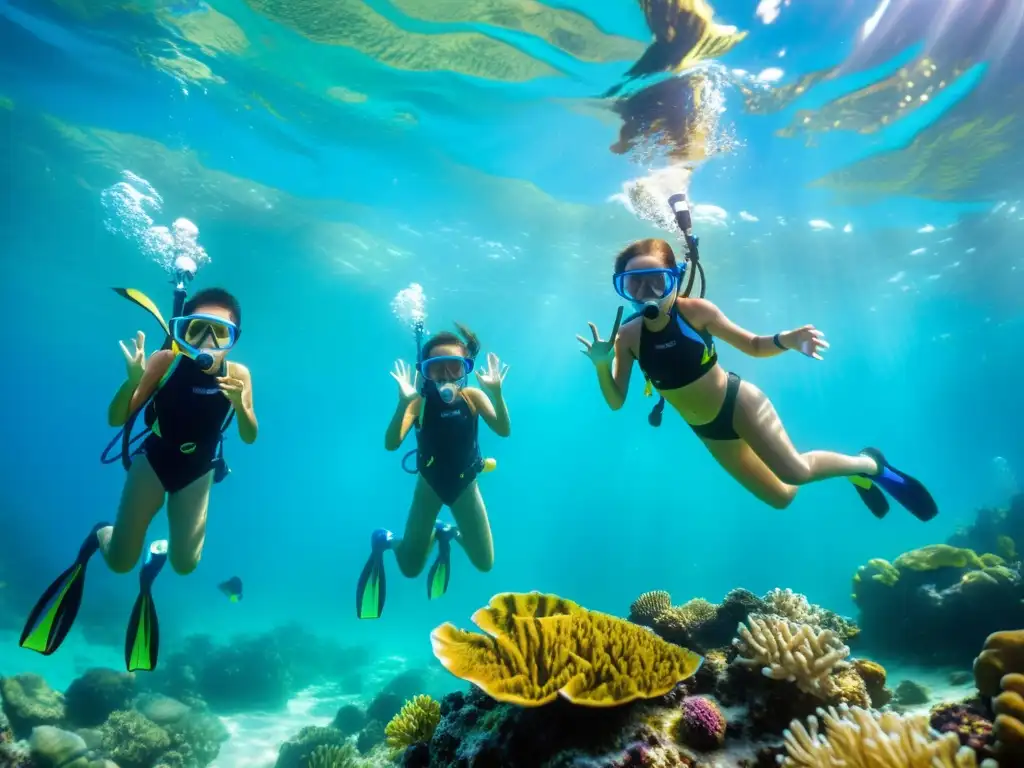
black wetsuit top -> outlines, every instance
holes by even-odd
[[[222,431],[232,410],[232,405],[220,389],[216,377],[224,375],[225,364],[215,373],[206,373],[191,359],[184,355],[178,355],[172,363],[172,368],[161,383],[146,410],[146,422],[163,444],[185,453],[212,459],[220,442]]]
[[[417,429],[417,469],[446,505],[450,506],[475,478],[483,464],[478,441],[478,417],[464,397],[459,394],[451,404],[445,404],[433,386],[428,385],[424,388],[423,401],[422,426]]]
[[[644,323],[641,328],[638,365],[657,390],[675,390],[694,382],[717,364],[717,354],[712,336],[706,331],[698,331],[691,326],[677,309],[673,309],[667,325],[659,331],[650,331]]]

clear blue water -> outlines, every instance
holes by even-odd
[[[771,66],[784,70],[763,92],[849,60],[873,2],[794,3],[765,25],[749,0],[717,2],[717,17],[750,32],[722,61],[720,131],[735,136],[738,146],[703,163],[690,184],[712,300],[739,324],[762,334],[814,322],[833,346],[821,365],[793,355],[756,361],[722,345],[721,361],[770,395],[797,447],[854,451],[875,444],[931,487],[942,514],[927,526],[896,509],[883,523],[871,518],[842,479],[806,487],[786,512],[764,507],[728,478],[674,413],[652,430],[637,378],[624,410],[609,412],[574,336],[591,320],[607,331],[618,303],[609,281],[613,255],[630,240],[659,233],[612,198],[655,167],[609,152],[618,123],[594,100],[617,81],[651,38],[639,8],[626,0],[509,5],[503,23],[471,6],[439,20],[413,2],[340,3],[384,32],[331,45],[330,19],[305,0],[303,18],[286,23],[271,3],[98,3],[3,0],[0,4],[0,223],[7,340],[0,386],[0,572],[4,628],[16,630],[39,590],[69,561],[90,525],[115,513],[124,473],[97,460],[109,438],[105,406],[124,375],[117,340],[158,331],[146,314],[110,292],[112,286],[136,286],[169,309],[167,274],[137,242],[111,230],[101,194],[130,171],[152,184],[164,199],[155,224],[188,217],[209,257],[194,286],[225,285],[243,302],[246,330],[234,356],[252,369],[260,440],[246,447],[231,433],[226,448],[234,474],[213,493],[206,550],[194,575],[162,575],[155,591],[166,643],[198,630],[228,635],[293,622],[385,652],[426,658],[431,628],[448,619],[461,625],[496,592],[541,589],[620,616],[645,589],[719,600],[730,588],[790,587],[835,610],[851,614],[850,578],[863,562],[943,540],[980,505],[1005,501],[994,458],[1021,468],[1023,408],[1015,394],[1022,311],[1017,127],[973,145],[953,144],[939,155],[971,169],[941,185],[918,164],[918,182],[894,183],[859,197],[810,183],[872,157],[900,167],[900,150],[922,137],[953,134],[964,119],[1014,114],[1001,85],[1017,48],[974,42],[967,72],[927,106],[874,131],[779,135],[800,110],[815,110],[888,77],[938,44],[912,28],[906,45],[817,87],[773,114],[748,110],[737,86]],[[450,592],[442,600],[427,602],[422,579],[403,581],[392,562],[384,618],[360,623],[353,612],[354,587],[373,527],[403,528],[414,482],[381,441],[395,402],[391,363],[415,358],[412,333],[391,311],[393,296],[414,282],[424,287],[430,331],[465,321],[511,368],[505,388],[514,427],[507,441],[484,431],[483,448],[500,466],[481,480],[496,543],[495,569],[480,575],[457,550]],[[95,564],[80,621],[110,626],[111,646],[87,645],[79,631],[48,660],[17,648],[13,632],[0,653],[0,672],[39,670],[58,685],[81,656],[118,665],[120,635],[135,593],[135,576],[115,577]],[[519,23],[553,7],[591,18],[594,43],[630,53],[590,62]],[[234,574],[244,579],[245,599],[231,605],[215,586]],[[469,52],[448,47],[454,39],[488,47]],[[516,66],[530,77],[502,80]],[[187,56],[188,70],[165,64]]]

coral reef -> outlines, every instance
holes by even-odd
[[[1018,494],[1011,498],[1007,507],[1002,509],[990,508],[978,509],[973,524],[959,529],[947,540],[947,544],[960,548],[971,549],[977,552],[992,552],[1011,564],[1020,560],[1018,545],[1024,543],[1024,494]]]
[[[574,703],[598,707],[619,705],[636,699],[661,696],[699,670],[701,656],[666,642],[629,622],[583,608],[553,595],[507,593],[495,596],[487,607],[476,612],[472,619],[487,635],[463,631],[450,624],[440,625],[431,635],[435,655],[451,673],[480,687],[497,700],[537,707],[550,702],[560,695]]]
[[[280,747],[278,759],[275,764],[275,768],[309,768],[312,755],[318,749],[324,747],[342,747],[347,743],[345,737],[335,729],[315,726],[311,726],[301,729],[296,736],[286,742]]]
[[[100,726],[113,711],[126,709],[135,695],[136,689],[134,674],[104,668],[93,668],[72,682],[65,693],[66,718],[79,727],[89,727]]]
[[[787,589],[774,589],[761,598],[744,589],[735,589],[728,593],[719,605],[702,598],[694,598],[679,606],[672,606],[668,592],[648,592],[640,596],[632,605],[629,618],[633,622],[649,627],[665,640],[701,653],[728,646],[732,639],[737,624],[745,622],[751,615],[779,617],[830,630],[846,643],[859,633],[857,625],[850,620],[809,602],[806,597]]]
[[[394,752],[403,751],[414,744],[430,741],[440,720],[440,704],[429,696],[419,695],[409,700],[387,725],[385,729],[386,742]]]
[[[832,768],[836,766],[870,766],[874,768],[975,768],[978,764],[974,751],[960,745],[959,739],[953,734],[934,735],[925,716],[906,717],[890,712],[880,714],[859,708],[844,706],[821,711],[819,715],[824,722],[825,732],[820,734],[818,717],[810,717],[806,727],[799,721],[794,721],[784,736],[787,756],[779,763],[785,768]]]
[[[16,738],[22,739],[28,737],[34,727],[42,725],[57,725],[65,719],[65,704],[63,695],[53,690],[41,676],[33,674],[23,674],[0,679],[0,702]]]
[[[342,733],[342,735],[347,736],[359,733],[365,726],[367,722],[367,716],[365,712],[357,706],[353,705],[345,705],[340,708],[330,726]]]
[[[952,733],[957,735],[961,744],[970,748],[980,755],[988,755],[993,741],[993,725],[986,709],[978,698],[961,702],[943,703],[933,708],[929,714],[930,726],[939,733]]]
[[[170,749],[171,741],[167,732],[136,711],[121,711],[112,713],[102,728],[102,748],[122,768],[149,768],[155,764],[157,757]]]
[[[974,661],[973,668],[976,686],[982,696],[991,697],[997,695],[1000,689],[1000,683],[1005,675],[1013,673],[1024,673],[1024,629],[1020,630],[994,632],[985,639],[982,649]]]
[[[895,706],[902,707],[911,707],[926,704],[930,698],[930,693],[926,686],[908,679],[900,682],[895,689],[893,702]]]
[[[903,553],[892,562],[875,559],[859,569],[853,580],[853,596],[859,611],[858,622],[862,630],[858,640],[861,647],[896,658],[922,664],[965,666],[987,635],[1005,627],[1024,624],[1024,584],[1017,564],[1008,564],[995,554],[978,554],[969,549],[945,544],[938,544]]]
[[[831,630],[816,630],[809,624],[800,624],[777,617],[748,618],[748,626],[739,625],[739,638],[736,646],[740,653],[739,663],[761,667],[764,675],[776,680],[794,681],[800,690],[826,700],[834,693],[833,671],[850,655],[850,649],[840,641]]]

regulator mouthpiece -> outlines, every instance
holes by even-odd
[[[213,356],[206,352],[201,352],[196,355],[194,359],[197,365],[203,370],[208,370],[213,367],[215,361]]]
[[[653,300],[645,302],[642,311],[642,316],[649,320],[655,320],[659,315],[660,309],[659,302]]]
[[[446,404],[451,404],[455,399],[458,392],[458,387],[454,384],[450,383],[446,383],[441,385],[437,386],[437,391],[442,401]]]
[[[689,204],[685,194],[681,193],[676,193],[670,197],[668,201],[673,210],[677,224],[682,232],[687,235],[691,234],[692,228],[692,222]]]

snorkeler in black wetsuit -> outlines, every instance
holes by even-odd
[[[717,462],[748,490],[767,504],[782,510],[791,503],[801,485],[833,477],[849,477],[864,502],[877,517],[883,517],[890,509],[882,489],[921,520],[928,521],[938,513],[934,499],[920,482],[892,466],[877,449],[869,448],[854,456],[825,451],[799,452],[792,444],[771,402],[758,388],[719,367],[713,339],[715,335],[752,357],[771,357],[793,349],[818,361],[828,346],[822,333],[810,325],[769,336],[757,336],[731,322],[715,305],[701,298],[691,298],[681,285],[688,263],[678,265],[671,246],[663,240],[651,239],[634,242],[615,258],[614,286],[619,295],[632,303],[638,312],[619,328],[621,308],[609,341],[602,340],[591,322],[592,341],[577,336],[596,369],[602,394],[613,411],[623,407],[634,361],[638,362],[648,381],[662,397],[651,416],[651,424],[659,424],[664,401],[671,404],[701,439]],[[692,259],[696,262],[697,240],[690,234],[689,211],[683,195],[676,195],[672,201]]]
[[[156,666],[159,642],[157,616],[149,590],[167,559],[180,575],[194,571],[204,546],[210,488],[227,474],[220,451],[223,430],[235,416],[242,442],[254,443],[258,429],[253,407],[251,376],[246,366],[225,359],[240,334],[241,310],[236,298],[220,288],[197,292],[169,323],[169,343],[145,360],[145,335],[140,331],[131,347],[121,344],[128,375],[109,406],[108,419],[112,426],[125,426],[124,447],[130,446],[131,423],[142,412],[149,433],[138,452],[123,455],[128,472],[115,524],[98,523],[88,535],[75,562],[46,591],[30,615],[21,638],[21,646],[48,655],[59,649],[77,614],[83,592],[86,565],[98,550],[112,571],[123,574],[133,569],[142,551],[148,527],[166,499],[170,539],[151,544],[140,577],[140,593],[132,613],[126,639],[126,663],[129,670],[151,670]],[[159,316],[147,298],[118,291],[129,298]]]
[[[476,374],[483,390],[464,386],[481,347],[475,335],[458,325],[461,336],[440,332],[419,349],[416,372],[400,360],[391,375],[399,385],[399,402],[385,436],[386,450],[397,450],[411,429],[416,426],[417,449],[409,454],[416,457],[417,484],[403,537],[397,540],[387,529],[378,529],[371,535],[371,553],[357,583],[356,605],[358,618],[380,618],[387,593],[383,557],[388,548],[393,550],[403,575],[412,578],[422,572],[434,540],[438,542],[438,555],[429,572],[427,582],[428,599],[439,597],[446,592],[450,573],[450,541],[459,542],[478,571],[489,571],[493,564],[493,544],[486,509],[477,484],[477,474],[494,467],[493,460],[482,460],[478,440],[478,422],[481,417],[495,433],[506,438],[510,433],[510,422],[501,387],[508,369],[491,353],[486,368]],[[442,506],[449,506],[458,528],[436,521]],[[418,375],[423,375],[423,387],[417,388]]]

